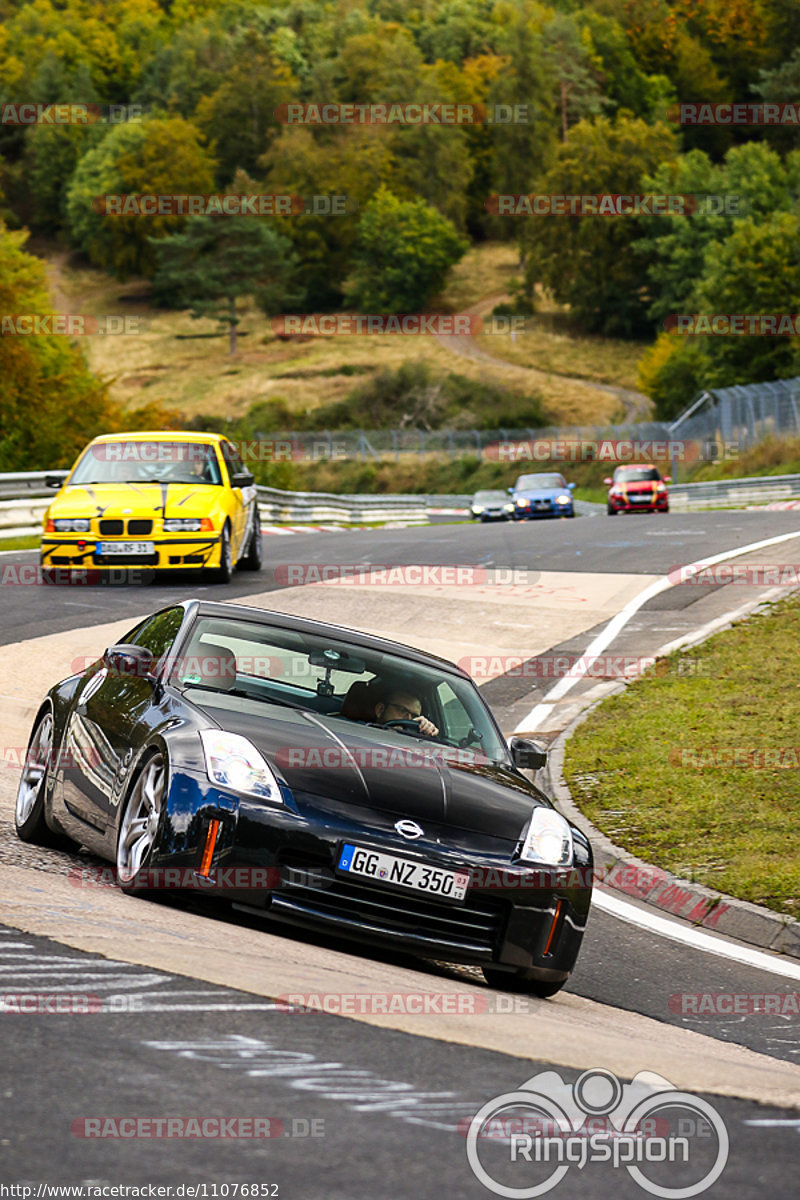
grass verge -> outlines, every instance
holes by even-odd
[[[793,595],[721,632],[696,649],[661,660],[655,673],[640,679],[596,708],[570,739],[566,747],[565,778],[581,810],[616,843],[650,863],[733,896],[800,918],[800,688],[796,668],[800,623],[800,596]]]
[[[34,549],[38,549],[40,545],[40,535],[31,535],[4,539],[0,537],[0,552],[8,551]]]

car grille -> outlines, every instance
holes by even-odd
[[[106,519],[99,520],[99,531],[102,536],[118,536],[126,533],[125,524],[122,519]],[[153,528],[153,519],[138,519],[132,518],[127,523],[127,534],[133,536],[151,535]]]
[[[448,950],[489,961],[499,947],[508,911],[508,902],[493,898],[467,898],[463,905],[443,904],[424,896],[359,884],[329,876],[326,880],[319,877],[311,882],[295,883],[273,894],[271,910],[331,922],[376,935],[398,936],[411,948],[432,950],[445,954]]]

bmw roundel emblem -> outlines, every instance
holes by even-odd
[[[425,831],[415,822],[407,819],[403,819],[395,823],[394,829],[407,839],[415,839],[421,837]]]

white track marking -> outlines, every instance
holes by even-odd
[[[619,899],[604,889],[595,888],[593,892],[592,905],[627,923],[646,928],[653,933],[685,944],[693,949],[702,951],[793,980],[800,980],[800,964],[768,953],[729,942],[692,926],[684,925]]]
[[[622,609],[606,626],[587,648],[570,673],[559,680],[546,695],[516,726],[515,732],[534,731],[550,716],[555,702],[561,699],[587,673],[590,662],[609,645],[641,607],[653,597],[678,584],[665,576],[652,583]],[[800,530],[749,544],[741,548],[698,560],[686,565],[685,569],[693,568],[700,569],[799,537]]]

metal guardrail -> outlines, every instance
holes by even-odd
[[[262,520],[271,523],[323,523],[338,522],[359,524],[372,522],[381,523],[400,521],[407,523],[423,524],[427,522],[428,510],[426,497],[421,495],[341,495],[321,493],[291,492],[260,486],[257,487],[259,510]]]
[[[290,492],[264,487],[257,487],[259,509],[262,520],[267,523],[325,524],[330,523],[356,524],[401,521],[405,524],[425,524],[428,518],[428,498],[422,495],[340,495],[321,493]],[[9,498],[0,499],[0,532],[4,537],[26,536],[40,532],[42,519],[54,492],[44,487],[44,477],[67,472],[28,472],[0,475],[0,496]]]
[[[259,486],[257,490],[262,521],[277,524],[383,524],[396,521],[406,524],[425,524],[432,513],[463,515],[468,508],[471,494],[416,494],[394,495],[357,494],[344,495],[285,491]],[[669,485],[670,505],[674,511],[744,506],[800,497],[800,475],[782,475]],[[45,475],[59,472],[29,472],[0,475],[0,496],[10,497],[0,500],[0,535],[5,537],[24,536],[39,532],[43,515],[53,491],[42,487]]]
[[[730,506],[738,507],[749,504],[757,504],[800,497],[800,475],[781,475],[670,485],[669,489],[670,507],[675,511]]]

